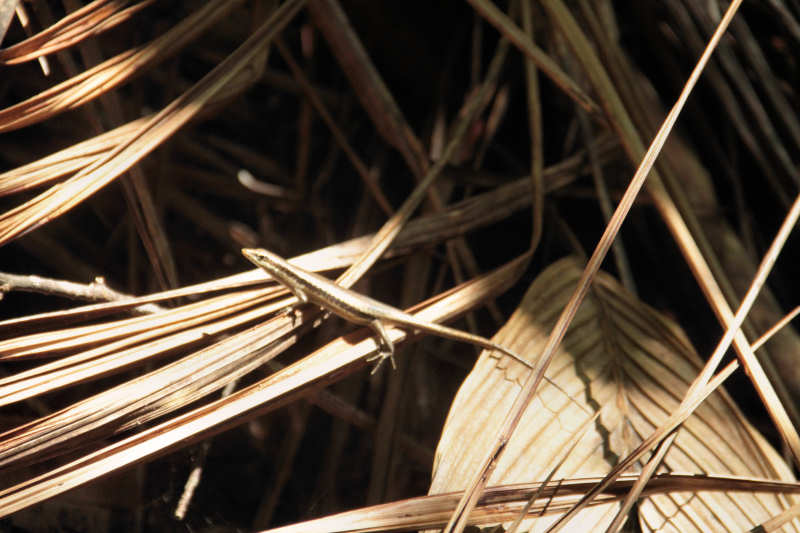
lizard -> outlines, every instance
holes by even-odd
[[[385,324],[416,330],[475,345],[486,349],[495,350],[507,355],[531,369],[533,365],[512,351],[484,337],[436,323],[423,320],[394,307],[339,285],[324,276],[311,272],[290,263],[280,256],[265,249],[255,248],[244,248],[241,253],[250,261],[267,272],[272,277],[290,290],[302,304],[310,302],[353,323],[370,327],[373,331],[378,345],[378,353],[367,360],[379,360],[372,372],[374,373],[385,359],[389,359],[393,368],[397,368],[394,358],[394,346],[385,329]]]

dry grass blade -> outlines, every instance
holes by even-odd
[[[530,161],[530,171],[532,188],[532,216],[531,249],[536,250],[541,239],[544,208],[544,198],[545,190],[543,173],[544,163],[544,155],[542,117],[542,108],[539,85],[535,63],[528,58],[525,62],[525,82],[527,97],[528,125],[531,140]],[[533,43],[533,20],[531,7],[529,3],[521,2],[521,9],[522,26],[529,40]]]
[[[128,0],[95,0],[61,19],[51,27],[25,40],[14,45],[0,50],[0,64],[11,65],[20,63],[62,50],[86,39],[97,35],[126,21],[138,12],[152,4],[155,0],[145,0],[130,6]]]
[[[302,88],[308,100],[329,128],[334,138],[346,155],[366,186],[370,191],[378,204],[388,216],[392,215],[393,209],[373,177],[361,159],[357,154],[325,106],[318,94],[297,64],[288,48],[278,39],[276,43],[278,50],[291,69],[294,76]]]
[[[560,477],[600,476],[670,418],[702,367],[701,362],[677,326],[632,297],[614,280],[601,272],[589,292],[548,371],[548,376],[571,396],[543,384],[507,446],[490,483],[503,484],[544,478],[573,439],[582,422],[600,411],[600,419],[594,432],[585,437],[560,468]],[[659,468],[659,472],[692,472],[792,480],[791,472],[778,455],[746,421],[725,392],[715,392],[687,419]],[[467,488],[473,471],[490,448],[503,416],[516,395],[525,371],[509,361],[504,369],[487,360],[480,361],[457,394],[438,448],[431,494]],[[752,495],[733,499],[724,494],[695,493],[669,497],[651,496],[639,501],[639,517],[644,528],[672,527],[680,531],[741,531],[762,522],[793,504],[789,499]],[[573,260],[563,260],[550,266],[532,285],[519,309],[496,338],[529,358],[541,353],[550,329],[578,281],[582,270]],[[569,524],[575,530],[601,530],[612,521],[618,502],[580,510]],[[553,515],[527,523],[531,531],[543,531],[559,517]]]
[[[755,77],[769,97],[769,101],[778,112],[777,117],[785,126],[789,133],[796,149],[800,146],[800,123],[783,93],[777,89],[780,85],[762,50],[751,31],[749,26],[745,20],[740,18],[733,21],[731,28],[733,34],[742,45],[747,61],[747,66],[752,67],[759,74]]]
[[[562,70],[550,57],[532,43],[529,37],[513,23],[513,21],[504,14],[491,3],[485,0],[471,0],[471,5],[490,23],[496,26],[500,32],[516,46],[561,88],[589,113],[598,114],[600,109],[595,102],[568,76]]]
[[[228,84],[236,79],[237,75],[250,66],[252,61],[260,54],[262,49],[292,18],[302,5],[302,0],[286,2],[240,47],[194,86],[153,117],[124,144],[118,146],[103,159],[84,169],[68,180],[53,187],[48,191],[0,216],[0,245],[45,223],[69,210],[107,184],[148,154],[183,126],[193,117],[218,93],[228,89]]]
[[[94,336],[93,343],[102,342],[99,346],[0,379],[0,406],[78,383],[82,383],[138,365],[149,362],[181,349],[185,349],[219,335],[234,331],[263,317],[281,306],[283,302],[251,309],[255,305],[261,303],[270,293],[254,292],[241,294],[236,298],[222,298],[164,314],[169,318],[159,318],[160,313],[152,315],[155,325],[130,331],[123,326],[120,339],[114,341],[115,332],[112,324],[109,333]],[[52,342],[31,351],[38,356],[45,351],[63,348],[63,343]],[[86,342],[87,338],[79,338],[70,345],[79,345]]]
[[[765,282],[800,214],[800,196],[798,196],[784,220],[782,225],[760,265],[752,284],[714,353],[709,360],[708,367],[713,368],[719,362],[737,333],[754,302]],[[786,411],[753,351],[748,347],[740,353],[743,368],[752,381],[764,404],[777,427],[785,443],[793,455],[795,464],[800,464],[800,438]]]
[[[308,7],[311,16],[331,47],[335,56],[342,66],[365,110],[369,115],[379,134],[402,154],[405,160],[416,176],[424,176],[428,165],[423,147],[404,117],[395,99],[372,63],[367,53],[338,2],[331,0],[311,0]]]
[[[177,52],[235,6],[237,2],[229,0],[214,0],[183,21],[179,25],[144,47],[124,52],[89,70],[16,105],[0,110],[0,132],[14,130],[46,119],[56,114],[79,106],[111,89],[126,80],[157,59],[163,59]]]
[[[35,462],[88,445],[86,434],[108,435],[125,428],[126,424],[133,427],[194,402],[257,368],[274,357],[295,340],[285,338],[292,329],[287,320],[272,320],[226,339],[163,367],[78,402],[52,414],[4,432],[0,441],[0,464],[7,465]],[[120,354],[119,361],[111,356],[111,364],[124,364],[124,357],[139,357],[134,350],[129,354]],[[154,349],[162,351],[170,347],[155,344]],[[145,355],[153,348],[148,346]],[[102,370],[104,365],[96,365]]]
[[[779,530],[789,522],[800,518],[800,504],[794,506],[775,517],[761,524],[759,531],[770,532]]]
[[[800,177],[785,145],[781,140],[777,129],[771,120],[765,106],[767,99],[763,103],[761,97],[754,84],[768,85],[769,75],[762,82],[759,78],[766,72],[760,71],[754,78],[757,82],[751,82],[744,69],[754,66],[741,64],[734,56],[729,48],[722,47],[719,54],[719,62],[726,75],[724,83],[729,84],[735,89],[739,96],[738,100],[746,118],[745,128],[758,131],[767,141],[760,143],[759,150],[769,150],[783,171],[793,179],[795,185],[800,185]],[[689,11],[693,16],[694,20],[702,27],[704,33],[712,34],[715,23],[704,10],[697,9],[696,4],[689,2],[684,5],[671,7]],[[748,48],[746,36],[743,32],[734,33],[732,25],[732,34],[743,40],[742,49],[746,53]]]
[[[85,168],[100,159],[117,146],[125,143],[145,125],[150,117],[144,117],[62,150],[54,153],[37,161],[21,166],[0,174],[0,196],[8,195],[37,187]]]
[[[786,315],[753,343],[752,348],[753,352],[755,352],[773,336],[782,329],[788,326],[790,322],[800,314],[800,306],[794,308],[791,312]]]
[[[259,290],[244,291],[231,295],[218,296],[206,300],[143,316],[104,323],[33,334],[0,341],[0,361],[33,358],[52,357],[78,349],[95,346],[99,343],[108,343],[120,339],[128,343],[135,344],[144,339],[135,337],[140,334],[147,336],[159,336],[175,327],[184,327],[194,323],[212,320],[227,312],[234,312],[260,302],[276,291]]]
[[[364,508],[268,530],[263,533],[346,533],[381,531],[401,531],[442,526],[461,494],[456,492],[415,498]],[[536,494],[540,494],[531,510],[532,514],[548,514],[561,512],[577,497],[597,480],[592,478],[562,479],[548,483],[522,484],[489,487],[475,511],[471,524],[480,526],[508,520],[517,512],[524,500]],[[691,476],[671,474],[664,474],[655,477],[647,491],[648,495],[660,494],[669,499],[676,492],[719,491],[731,490],[736,492],[790,494],[800,491],[797,484],[754,479],[720,476]],[[621,499],[630,490],[637,476],[622,476],[608,490],[598,505],[608,505]]]
[[[607,533],[618,533],[628,520],[633,506],[638,503],[644,490],[652,478],[656,471],[661,465],[665,455],[669,450],[673,444],[677,435],[677,430],[674,430],[666,436],[651,455],[642,469],[636,482],[621,503],[613,520],[606,529]]]

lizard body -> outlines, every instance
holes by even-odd
[[[431,322],[425,321],[379,301],[345,288],[322,276],[293,265],[278,255],[264,249],[250,249],[246,248],[241,251],[246,258],[267,272],[276,280],[285,286],[303,303],[311,302],[351,322],[370,327],[375,333],[379,346],[379,354],[371,359],[381,358],[377,366],[385,359],[389,358],[394,368],[394,346],[383,325],[388,324],[421,331],[495,350],[508,355],[529,368],[533,368],[531,364],[510,350],[484,337]]]

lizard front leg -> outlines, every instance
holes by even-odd
[[[394,358],[394,346],[385,329],[383,323],[380,319],[374,319],[369,323],[369,327],[374,331],[376,340],[378,345],[378,353],[368,358],[367,361],[378,360],[375,366],[371,372],[372,375],[378,370],[384,360],[388,357],[394,370],[397,368]]]
[[[297,316],[297,308],[309,302],[309,300],[305,292],[301,290],[297,289],[290,289],[290,293],[294,295],[299,301],[289,305],[284,309],[280,313],[280,315],[290,316],[292,321],[292,326],[294,326],[296,322]]]

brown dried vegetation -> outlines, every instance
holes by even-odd
[[[0,52],[0,372],[0,528],[151,531],[277,528],[282,532],[462,529],[466,523],[522,531],[723,531],[799,529],[796,468],[799,464],[800,338],[791,325],[797,245],[789,236],[800,210],[798,62],[800,15],[795,2],[728,3],[681,0],[630,2],[593,1],[339,2],[327,0],[169,2],[98,0],[91,3],[0,0],[0,29],[7,29]],[[365,360],[377,347],[370,334],[308,306],[283,314],[292,295],[246,263],[239,248],[265,246],[314,271],[344,271],[339,282],[423,317],[487,335],[530,360],[533,372],[512,359],[414,332],[388,329],[400,348],[398,370],[369,373]]]

